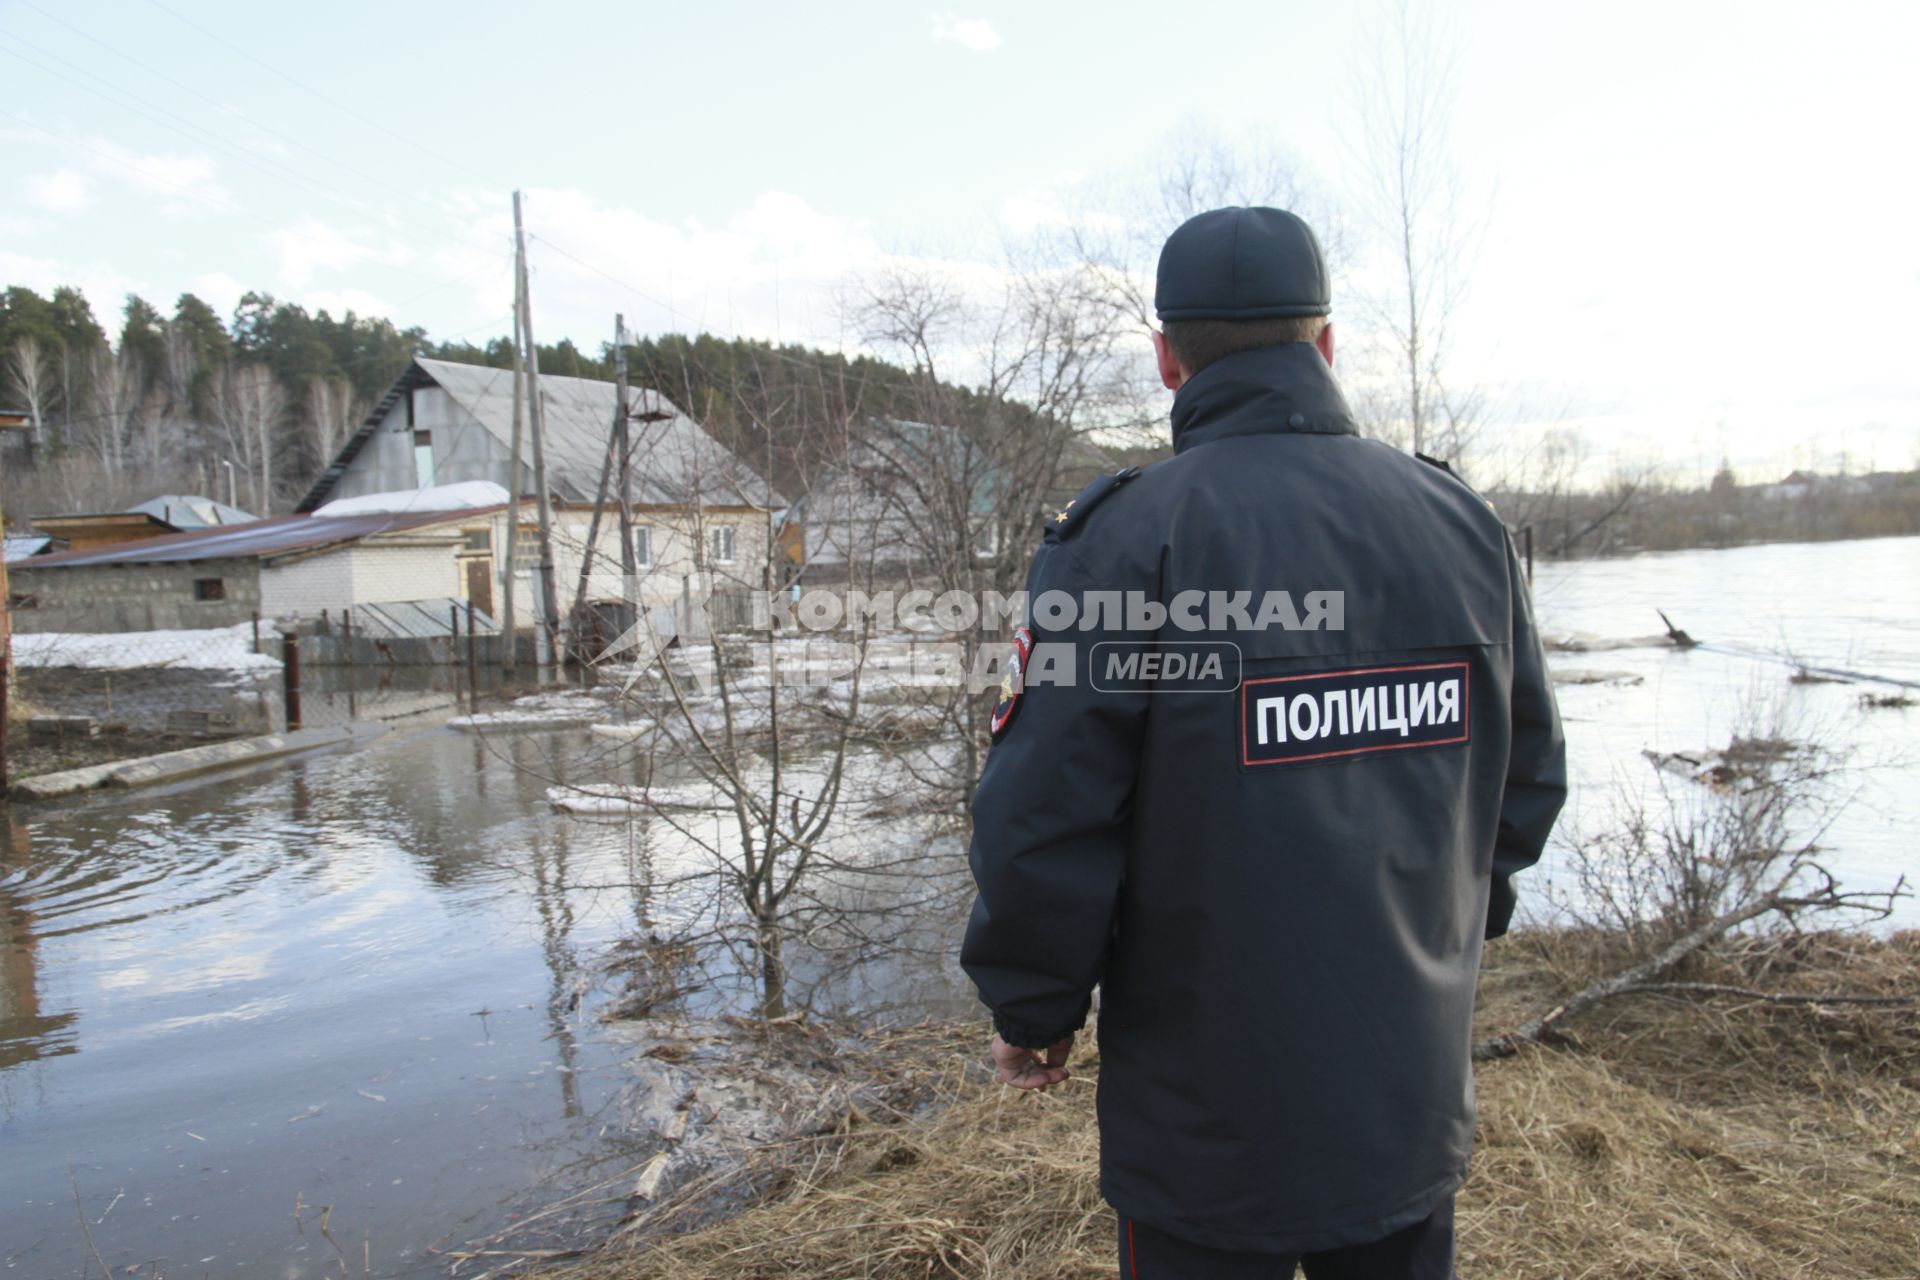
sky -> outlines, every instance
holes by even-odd
[[[1211,136],[1282,149],[1320,204],[1353,233],[1350,282],[1380,278],[1385,243],[1370,231],[1360,113],[1387,6],[1373,3],[991,4],[954,10],[853,0],[826,6],[439,3],[435,0],[295,6],[209,0],[0,0],[0,143],[10,199],[0,211],[0,284],[80,284],[110,329],[128,291],[162,305],[191,289],[226,313],[249,287],[335,313],[349,308],[476,342],[510,331],[511,190],[525,190],[537,337],[598,347],[619,311],[639,333],[696,330],[841,346],[854,342],[840,304],[849,280],[903,258],[996,270],[1007,240],[1079,215],[1148,180],[1182,140]],[[1450,343],[1449,383],[1480,389],[1492,424],[1517,436],[1551,423],[1577,431],[1595,469],[1652,461],[1685,482],[1729,459],[1745,479],[1793,468],[1920,466],[1920,167],[1913,163],[1920,85],[1910,66],[1920,14],[1914,4],[1414,3],[1412,13],[1453,52],[1455,98],[1446,135],[1472,239]],[[1351,299],[1335,299],[1335,325],[1362,326]]]

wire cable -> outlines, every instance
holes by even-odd
[[[336,167],[362,181],[437,210],[437,206],[416,192],[397,186],[315,148],[225,103],[123,51],[29,0],[16,0],[20,5],[35,12],[121,59],[225,114],[232,114],[279,141]]]
[[[158,0],[147,0],[156,8],[281,79],[332,107],[420,153],[429,156],[482,182],[493,186],[493,180],[468,166],[443,155],[391,129],[382,123],[337,100],[256,56],[212,30],[190,19]]]

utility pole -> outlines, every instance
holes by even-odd
[[[542,630],[546,637],[546,662],[556,665],[560,662],[558,609],[552,548],[552,512],[544,458],[544,409],[540,393],[538,354],[531,319],[530,294],[520,191],[513,192],[517,272],[521,302],[521,328],[525,342],[528,401],[539,531],[537,571]]]
[[[628,398],[629,384],[626,338],[623,315],[617,314],[614,359],[616,379],[617,446],[618,450],[621,557],[624,589],[635,597],[627,602],[638,611],[637,562],[633,527],[630,484],[631,464],[630,415]]]
[[[616,456],[619,433],[616,426],[621,407],[616,403],[614,411],[616,422],[609,432],[595,498],[587,530],[571,616],[576,619],[584,618],[594,560],[598,547],[598,538]]]
[[[519,569],[517,557],[523,484],[522,445],[524,429],[524,371],[521,318],[523,301],[517,255],[514,287],[512,368],[513,372],[513,407],[508,488],[510,495],[504,564],[502,633],[504,642],[503,669],[509,677],[516,671],[517,655],[516,580]]]

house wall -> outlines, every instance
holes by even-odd
[[[352,604],[367,604],[462,596],[455,560],[455,543],[445,541],[428,545],[362,543],[352,548]]]
[[[697,601],[714,592],[757,590],[764,585],[768,531],[766,514],[752,509],[707,508],[694,520],[681,508],[637,507],[633,524],[652,529],[652,564],[640,570],[639,593],[642,604],[671,607],[682,602],[683,592]],[[556,595],[562,611],[569,609],[577,593],[592,508],[561,508],[553,514]],[[590,602],[624,600],[618,510],[603,512],[587,597]],[[735,556],[732,564],[712,563],[695,553],[716,525],[732,525],[735,530]],[[516,608],[521,626],[529,625],[534,605],[533,567],[530,554],[517,567]],[[504,541],[508,522],[504,514],[496,520],[493,537],[496,617],[504,592]],[[537,522],[529,502],[520,520],[530,530]]]
[[[429,542],[361,543],[273,565],[261,572],[262,613],[269,617],[316,616],[324,610],[334,613],[356,605],[462,596],[455,560],[456,544],[448,538]]]
[[[329,494],[329,499],[414,489],[421,485],[414,455],[413,434],[421,429],[431,433],[434,456],[434,484],[474,480],[491,481],[509,489],[510,454],[488,431],[437,385],[416,387],[396,403]],[[523,474],[529,477],[523,489],[531,487],[530,468],[523,458]]]
[[[35,568],[25,563],[9,566],[10,595],[35,597],[35,607],[15,607],[11,614],[13,629],[22,632],[78,632],[93,633],[218,628],[249,621],[262,604],[259,562],[248,558],[171,563],[128,564]],[[216,601],[196,600],[196,579],[220,578],[226,598]]]
[[[322,608],[335,610],[351,602],[352,576],[350,557],[347,548],[282,562],[265,568],[261,573],[261,611],[264,617],[279,618],[318,614]]]

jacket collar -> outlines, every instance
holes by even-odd
[[[1329,434],[1357,434],[1357,428],[1333,374],[1313,343],[1291,343],[1236,353],[1207,366],[1187,382],[1176,395],[1172,411],[1172,436],[1176,453],[1208,441],[1246,434],[1291,432]]]

